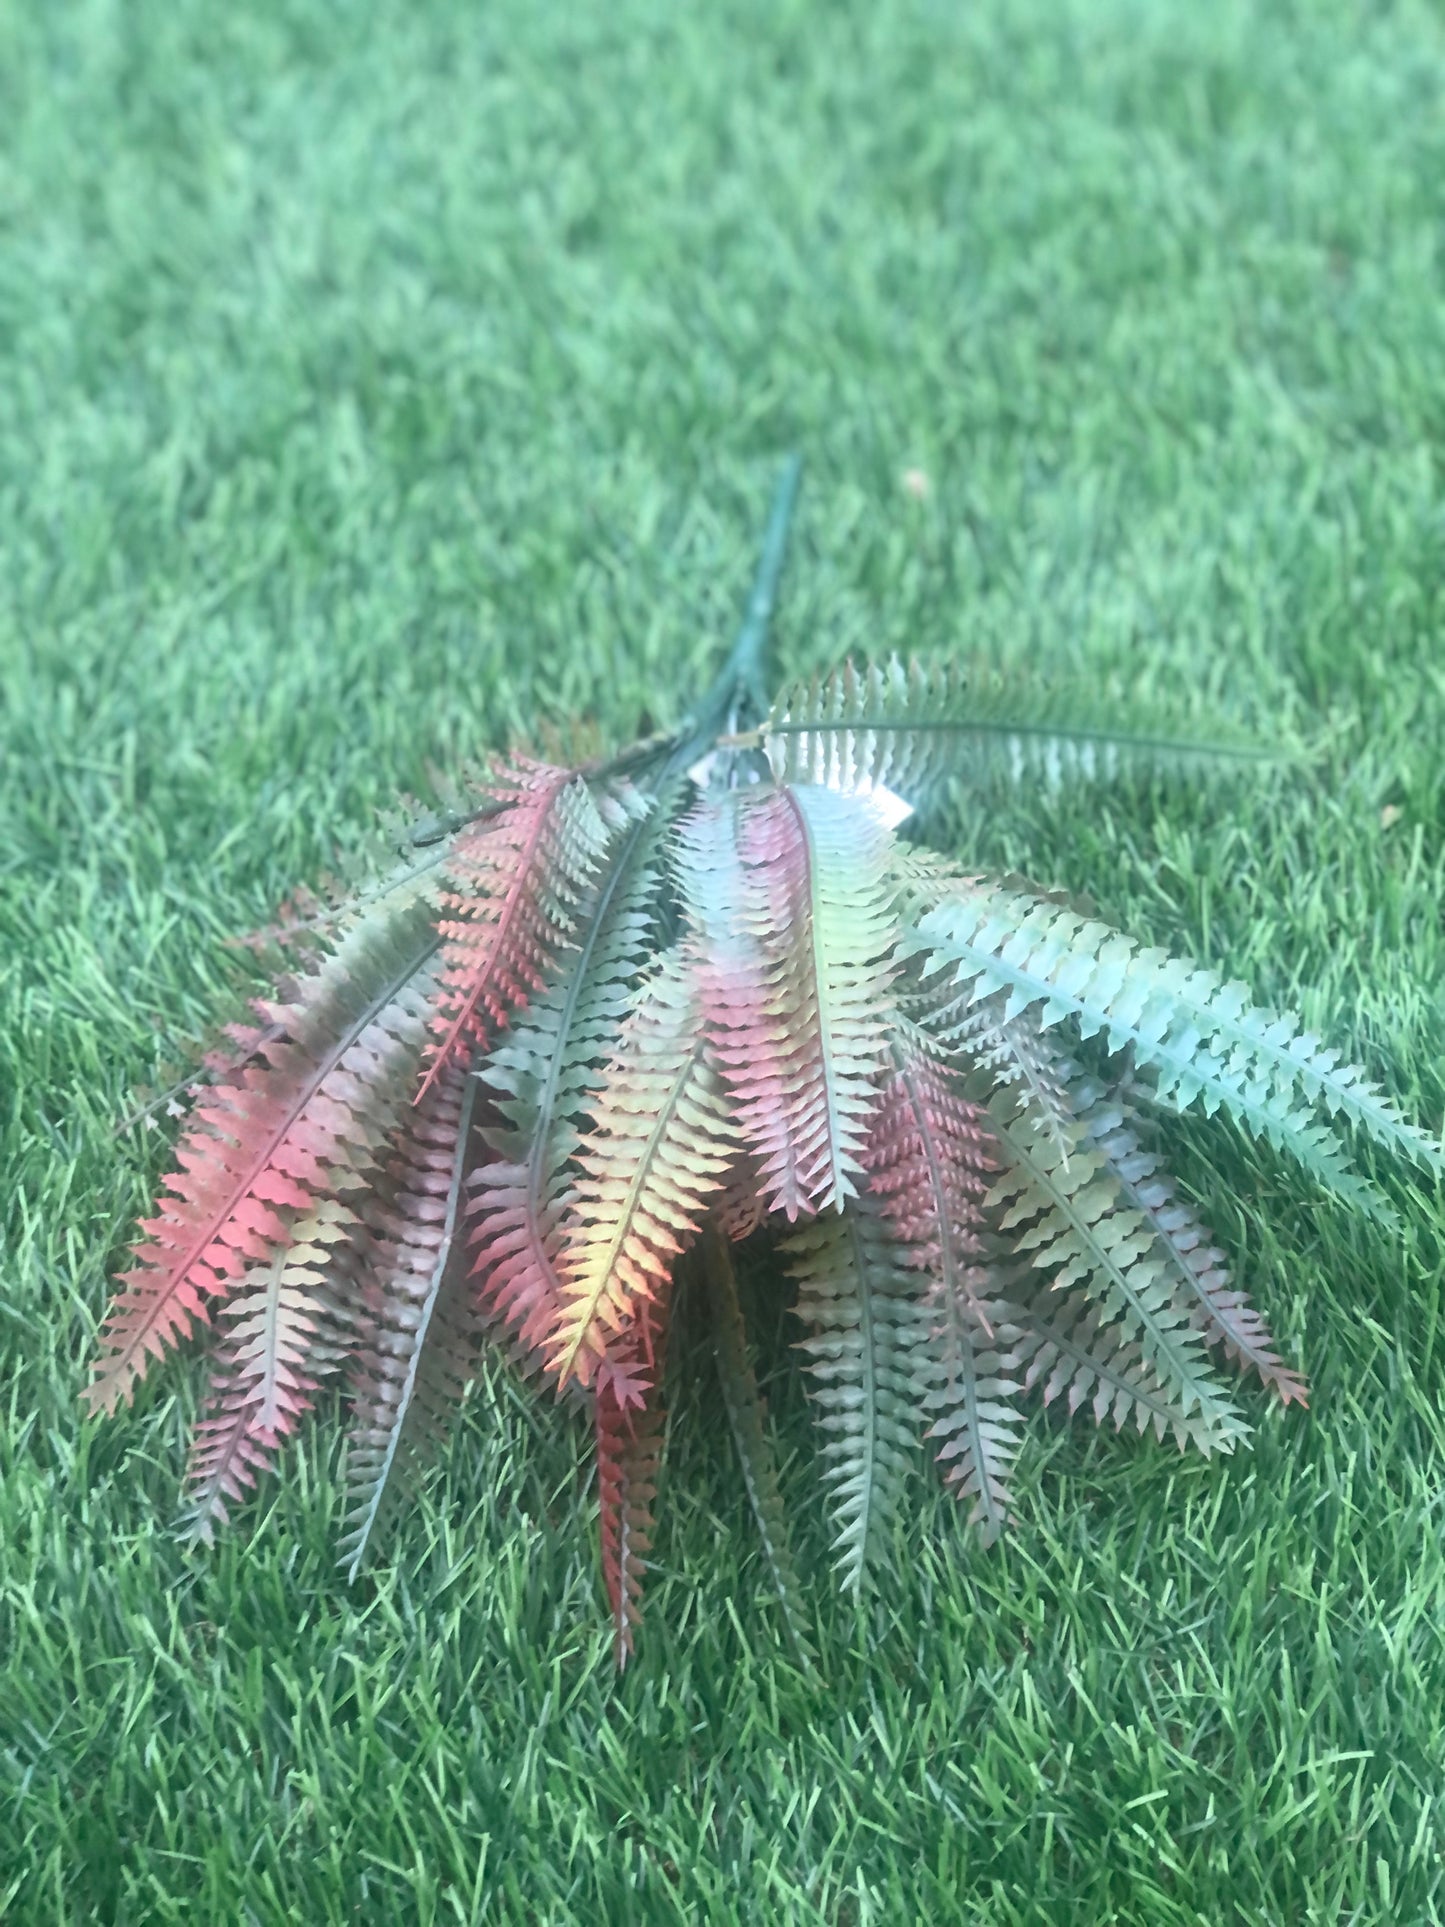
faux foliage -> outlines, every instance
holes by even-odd
[[[1091,912],[1021,878],[979,875],[899,835],[911,815],[1008,780],[1071,794],[1128,766],[1186,775],[1249,757],[1248,749],[1173,739],[1157,722],[1109,717],[1077,689],[1030,690],[982,665],[852,664],[766,703],[759,672],[797,474],[781,484],[750,614],[728,663],[688,729],[576,767],[514,752],[467,776],[457,810],[411,829],[397,864],[350,895],[266,933],[285,958],[287,984],[209,1058],[160,1199],[111,1306],[88,1399],[100,1411],[124,1404],[155,1361],[204,1327],[212,1372],[188,1467],[189,1531],[208,1541],[310,1408],[322,1382],[341,1374],[350,1392],[348,1569],[354,1575],[491,1344],[544,1386],[586,1404],[595,1426],[602,1562],[620,1665],[631,1651],[651,1537],[664,1423],[660,1399],[670,1313],[683,1266],[700,1267],[731,1434],[795,1653],[811,1660],[802,1594],[729,1255],[739,1241],[770,1242],[777,1289],[795,1291],[841,1581],[856,1592],[885,1567],[921,1442],[985,1541],[1004,1530],[1027,1393],[1209,1453],[1231,1451],[1249,1431],[1208,1356],[1214,1347],[1289,1405],[1306,1390],[1160,1160],[1154,1120],[1170,1112],[1224,1113],[1354,1208],[1390,1224],[1393,1206],[1349,1158],[1349,1131],[1439,1176],[1440,1146],[1294,1017],[1255,1006],[1245,987],[1136,943]]]

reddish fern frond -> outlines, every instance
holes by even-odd
[[[467,1280],[458,1249],[463,1180],[469,1154],[476,1081],[454,1067],[442,1073],[426,1098],[404,1119],[399,1148],[379,1181],[370,1221],[364,1285],[365,1335],[356,1359],[347,1471],[352,1504],[342,1556],[353,1578],[384,1515],[396,1503],[401,1479],[423,1456],[463,1394],[476,1354]]]
[[[1014,1400],[1020,1388],[1004,1367],[996,1340],[998,1283],[986,1253],[987,1194],[999,1171],[999,1156],[986,1111],[964,1098],[919,1034],[901,1030],[892,1044],[890,1069],[866,1154],[870,1192],[891,1225],[904,1262],[929,1275],[924,1299],[929,1339],[926,1356],[920,1346],[921,1404],[933,1419],[925,1436],[941,1441],[936,1454],[946,1482],[971,1503],[969,1519],[988,1543],[1007,1523],[1007,1483],[1022,1421]]]
[[[314,976],[303,981],[297,1003],[267,1011],[286,1036],[263,1045],[263,1064],[210,1091],[191,1113],[159,1218],[142,1223],[135,1268],[125,1273],[101,1340],[102,1354],[86,1395],[94,1409],[109,1410],[128,1396],[151,1362],[208,1316],[203,1299],[224,1296],[248,1262],[263,1260],[288,1243],[292,1222],[320,1198],[360,1186],[392,1124],[421,1050],[436,940],[426,910],[412,905],[400,914],[358,925]]]
[[[708,1033],[730,1092],[742,1137],[757,1158],[771,1207],[791,1219],[822,1209],[838,1209],[857,1192],[861,1150],[882,1067],[883,1042],[892,1013],[890,954],[897,934],[887,880],[890,840],[884,822],[866,802],[813,786],[741,793],[720,806],[702,805],[683,828],[686,874]]]
[[[277,1443],[296,1428],[321,1378],[338,1366],[346,1354],[345,1319],[334,1290],[338,1246],[349,1240],[355,1222],[352,1210],[330,1199],[292,1227],[289,1242],[264,1263],[249,1267],[221,1313],[227,1325],[206,1407],[193,1436],[187,1476],[190,1535],[209,1543],[233,1503],[269,1463]]]
[[[999,1167],[986,1111],[964,1098],[920,1037],[899,1027],[891,1044],[889,1069],[864,1156],[869,1190],[892,1225],[908,1263],[937,1277],[949,1298],[972,1307],[979,1316],[981,1295],[987,1288],[987,1274],[980,1262],[988,1220],[984,1203]]]
[[[665,1421],[656,1387],[655,1355],[666,1310],[660,1306],[641,1319],[631,1347],[618,1359],[618,1370],[599,1373],[594,1408],[595,1443],[598,1473],[600,1550],[613,1629],[615,1665],[621,1671],[633,1651],[633,1632],[640,1623],[644,1564],[652,1545],[653,1519]]]
[[[508,1133],[495,1133],[495,1141],[513,1154],[495,1156],[468,1176],[468,1214],[473,1226],[468,1239],[482,1318],[506,1332],[526,1357],[545,1364],[545,1349],[562,1304],[559,1270],[564,1234],[560,1203],[544,1198],[539,1210],[531,1205],[526,1141],[518,1145]]]
[[[1283,1403],[1308,1404],[1308,1382],[1280,1359],[1266,1322],[1244,1293],[1233,1287],[1225,1257],[1196,1213],[1180,1198],[1159,1157],[1140,1143],[1133,1112],[1118,1092],[1108,1093],[1094,1085],[1082,1085],[1076,1093],[1083,1133],[1109,1164],[1126,1199],[1147,1217],[1180,1282],[1192,1300],[1190,1322],[1208,1344],[1222,1347],[1228,1356],[1256,1371]]]
[[[493,796],[509,807],[458,837],[449,855],[441,900],[446,911],[438,927],[446,942],[433,1025],[435,1041],[419,1097],[427,1092],[445,1064],[468,1054],[543,986],[548,969],[572,931],[575,907],[587,886],[607,840],[607,828],[585,782],[569,770],[519,762],[498,773]]]
[[[731,1165],[735,1140],[699,1023],[699,1001],[679,950],[666,954],[645,984],[593,1102],[594,1127],[577,1156],[582,1175],[577,1183],[562,1274],[563,1300],[551,1341],[549,1368],[560,1384],[574,1376],[589,1384],[615,1333],[641,1300],[654,1301],[670,1277],[677,1257],[693,1240]]]

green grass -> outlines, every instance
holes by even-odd
[[[680,714],[724,649],[742,603],[779,450],[798,445],[809,466],[775,644],[779,672],[897,647],[1063,663],[1303,745],[1307,769],[1197,792],[1011,799],[958,834],[988,860],[1090,892],[1117,922],[1294,1002],[1433,1127],[1445,1106],[1445,933],[1445,19],[1436,5],[903,4],[604,5],[69,0],[0,11],[0,1917],[18,1923],[828,1923],[1410,1924],[1445,1919],[1445,1352],[1441,1200],[1384,1171],[1408,1230],[1383,1237],[1223,1128],[1180,1127],[1174,1149],[1246,1281],[1314,1385],[1308,1415],[1244,1392],[1257,1443],[1221,1464],[1048,1420],[1020,1461],[1018,1532],[985,1554],[922,1469],[894,1580],[859,1620],[834,1600],[797,1370],[780,1347],[770,1367],[824,1663],[811,1686],[787,1662],[711,1381],[678,1394],[641,1655],[613,1681],[578,1423],[497,1377],[477,1388],[444,1467],[374,1576],[349,1590],[337,1574],[338,1454],[308,1439],[212,1555],[172,1541],[193,1375],[174,1367],[118,1422],[83,1422],[76,1403],[109,1272],[165,1161],[165,1136],[113,1133],[130,1100],[251,982],[227,941],[366,834],[376,805],[517,728],[586,712],[619,737]]]

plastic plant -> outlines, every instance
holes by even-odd
[[[1159,1159],[1151,1123],[1160,1112],[1224,1112],[1355,1208],[1388,1219],[1389,1204],[1348,1162],[1343,1126],[1439,1174],[1441,1150],[1335,1051],[1202,968],[1139,945],[1087,911],[1016,879],[973,874],[897,833],[905,813],[980,782],[1100,780],[1129,763],[1188,772],[1218,755],[973,667],[849,667],[767,702],[760,671],[798,475],[783,474],[750,607],[732,655],[687,728],[578,769],[513,755],[493,760],[452,816],[414,829],[401,862],[349,897],[271,932],[300,979],[208,1059],[158,1204],[110,1309],[88,1401],[112,1412],[160,1357],[204,1326],[212,1375],[189,1455],[189,1530],[207,1541],[335,1374],[349,1385],[347,1566],[353,1576],[490,1344],[545,1386],[587,1403],[595,1432],[603,1566],[619,1666],[631,1650],[657,1487],[662,1355],[680,1266],[699,1266],[731,1430],[795,1651],[810,1658],[805,1613],[729,1254],[738,1240],[772,1240],[775,1289],[796,1290],[842,1582],[858,1590],[883,1562],[921,1438],[985,1539],[1007,1524],[1010,1479],[1029,1391],[1210,1453],[1231,1450],[1248,1432],[1210,1360],[1219,1350],[1289,1404],[1306,1393]]]

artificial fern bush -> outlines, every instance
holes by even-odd
[[[758,707],[757,667],[796,474],[780,492],[749,623],[694,728],[580,769],[514,755],[491,764],[453,819],[417,833],[401,864],[352,897],[276,932],[293,963],[308,938],[323,954],[208,1063],[161,1199],[110,1310],[89,1401],[107,1412],[193,1327],[208,1327],[211,1377],[187,1473],[191,1530],[207,1540],[334,1374],[350,1386],[348,1565],[353,1574],[489,1344],[591,1409],[597,1455],[603,1565],[620,1665],[632,1648],[658,1472],[661,1362],[680,1263],[701,1268],[727,1413],[791,1639],[806,1660],[803,1611],[729,1256],[739,1239],[773,1239],[777,1290],[796,1289],[842,1580],[856,1590],[880,1562],[922,1439],[984,1539],[1006,1526],[1011,1472],[1028,1392],[1217,1453],[1247,1432],[1208,1358],[1218,1348],[1287,1403],[1306,1394],[1152,1147],[1157,1113],[1223,1110],[1357,1208],[1386,1217],[1386,1202],[1350,1165],[1338,1126],[1349,1126],[1439,1173],[1441,1151],[1338,1053],[1203,969],[1162,954],[1019,879],[976,875],[895,832],[902,806],[985,773],[1031,782],[1103,774],[1129,756],[1183,768],[1199,750],[1017,705],[997,679],[918,665],[844,670]]]

